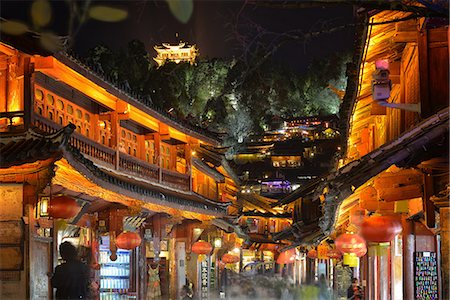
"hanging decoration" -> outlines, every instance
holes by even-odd
[[[61,219],[70,219],[77,215],[80,209],[80,208],[75,199],[62,195],[63,196],[58,196],[51,199],[49,204],[48,211],[48,215],[56,219],[60,218]]]
[[[124,231],[118,235],[115,241],[116,246],[121,249],[131,250],[135,248],[141,244],[142,240],[139,234],[135,232]]]
[[[385,242],[389,242],[393,240],[397,234],[401,233],[402,229],[401,223],[397,220],[390,216],[371,216],[364,221],[361,225],[361,235],[369,242],[381,243]]]
[[[277,264],[289,264],[294,262],[296,253],[295,250],[296,249],[290,249],[280,253],[276,261]]]
[[[328,259],[328,252],[330,248],[327,242],[323,242],[317,246],[317,258],[320,259]]]
[[[333,259],[341,259],[342,257],[342,255],[340,251],[336,249],[329,249],[327,253],[328,258]]]
[[[352,253],[344,253],[343,259],[343,263],[344,265],[348,265],[350,267],[358,267],[359,261],[358,255],[357,257],[356,254]]]
[[[366,243],[364,239],[360,235],[356,234],[347,234],[347,233],[339,236],[335,241],[336,248],[343,254],[348,253],[354,253],[363,256],[367,251]],[[364,254],[360,254],[364,252]]]
[[[192,246],[192,247],[191,251],[197,254],[202,255],[210,254],[213,248],[211,244],[205,241],[200,240],[200,241],[195,242]]]
[[[318,251],[314,249],[310,249],[307,254],[307,257],[311,259],[315,259],[318,258]]]
[[[230,254],[227,253],[222,256],[222,262],[226,264],[231,264],[236,263],[240,261],[240,258],[237,256]]]

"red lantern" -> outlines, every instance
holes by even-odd
[[[205,241],[196,241],[192,246],[192,252],[193,252],[197,254],[209,254],[212,250],[213,248],[211,244]]]
[[[123,249],[131,250],[135,248],[141,244],[141,238],[139,234],[135,232],[130,232],[124,231],[118,235],[115,241],[115,245],[116,244],[118,248]]]
[[[317,250],[313,249],[312,249],[308,251],[307,256],[308,258],[312,259],[316,259],[318,256]]]
[[[357,254],[361,253],[361,249],[366,249],[366,245],[365,241],[360,235],[354,234],[341,234],[335,241],[335,245],[338,250],[342,253],[353,253]]]
[[[234,255],[230,254],[224,254],[222,257],[222,262],[226,264],[230,264],[239,262],[240,258]]]
[[[295,257],[296,253],[295,254],[295,249],[290,249],[280,253],[280,254],[277,259],[276,263],[281,264],[289,264],[294,262]]]
[[[68,219],[72,218],[77,215],[80,209],[75,199],[69,197],[62,195],[64,196],[58,196],[51,199],[49,204],[48,211],[50,217],[57,218]]]
[[[361,234],[367,241],[380,243],[383,242],[389,242],[394,239],[397,234],[401,233],[402,229],[400,222],[392,217],[388,216],[371,216],[364,221],[361,226]]]
[[[342,256],[341,252],[339,250],[335,249],[331,249],[329,250],[328,251],[327,256],[331,259],[340,259]]]

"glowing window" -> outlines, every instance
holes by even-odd
[[[47,94],[47,103],[51,105],[54,105],[54,98],[51,94]]]
[[[86,136],[89,137],[89,129],[86,129]]]
[[[72,105],[68,104],[70,105],[67,105],[67,111],[69,114],[73,114],[73,109]]]
[[[145,148],[149,148],[150,144],[149,141],[145,141]]]
[[[86,112],[84,116],[86,121],[89,122],[90,122],[90,115],[87,113]]]
[[[62,125],[63,125],[63,117],[61,116],[59,116],[58,121],[59,124]]]
[[[43,113],[42,107],[38,107],[37,110],[38,114],[40,115],[44,114]]]
[[[133,135],[133,142],[136,142],[137,140],[137,139],[136,135]]]
[[[170,154],[170,149],[168,146],[166,149],[166,154]]]
[[[127,139],[130,140],[131,140],[131,135],[128,131],[127,133]]]
[[[78,119],[82,119],[83,114],[82,114],[81,110],[77,109],[76,112],[76,116]]]
[[[58,99],[56,103],[57,108],[61,110],[65,109],[64,108],[64,104],[62,100],[60,99]]]
[[[42,90],[36,89],[35,92],[35,99],[38,99],[36,100],[42,101],[44,96]]]
[[[124,139],[126,135],[126,134],[124,130],[121,131],[121,135]]]
[[[54,112],[49,111],[48,114],[49,119],[53,121],[54,118],[53,113]]]

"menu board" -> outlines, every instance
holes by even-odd
[[[438,282],[437,265],[436,252],[415,252],[414,268],[415,299],[430,299],[428,300],[438,299]]]

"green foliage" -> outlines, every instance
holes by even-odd
[[[128,85],[135,92],[142,95],[150,95],[154,105],[181,119],[184,119],[195,125],[217,132],[226,133],[225,144],[230,146],[237,145],[249,135],[268,129],[273,118],[285,118],[312,115],[338,113],[339,97],[326,87],[330,84],[339,89],[345,89],[345,63],[349,60],[347,55],[335,55],[327,59],[313,62],[307,74],[302,76],[285,67],[267,61],[259,65],[255,70],[249,71],[248,65],[236,60],[215,59],[198,61],[196,65],[168,62],[158,68],[153,65],[143,43],[135,40],[129,43],[127,49],[115,53],[103,46],[98,46],[90,51],[88,61],[92,64],[101,66],[102,70],[121,84]]]

